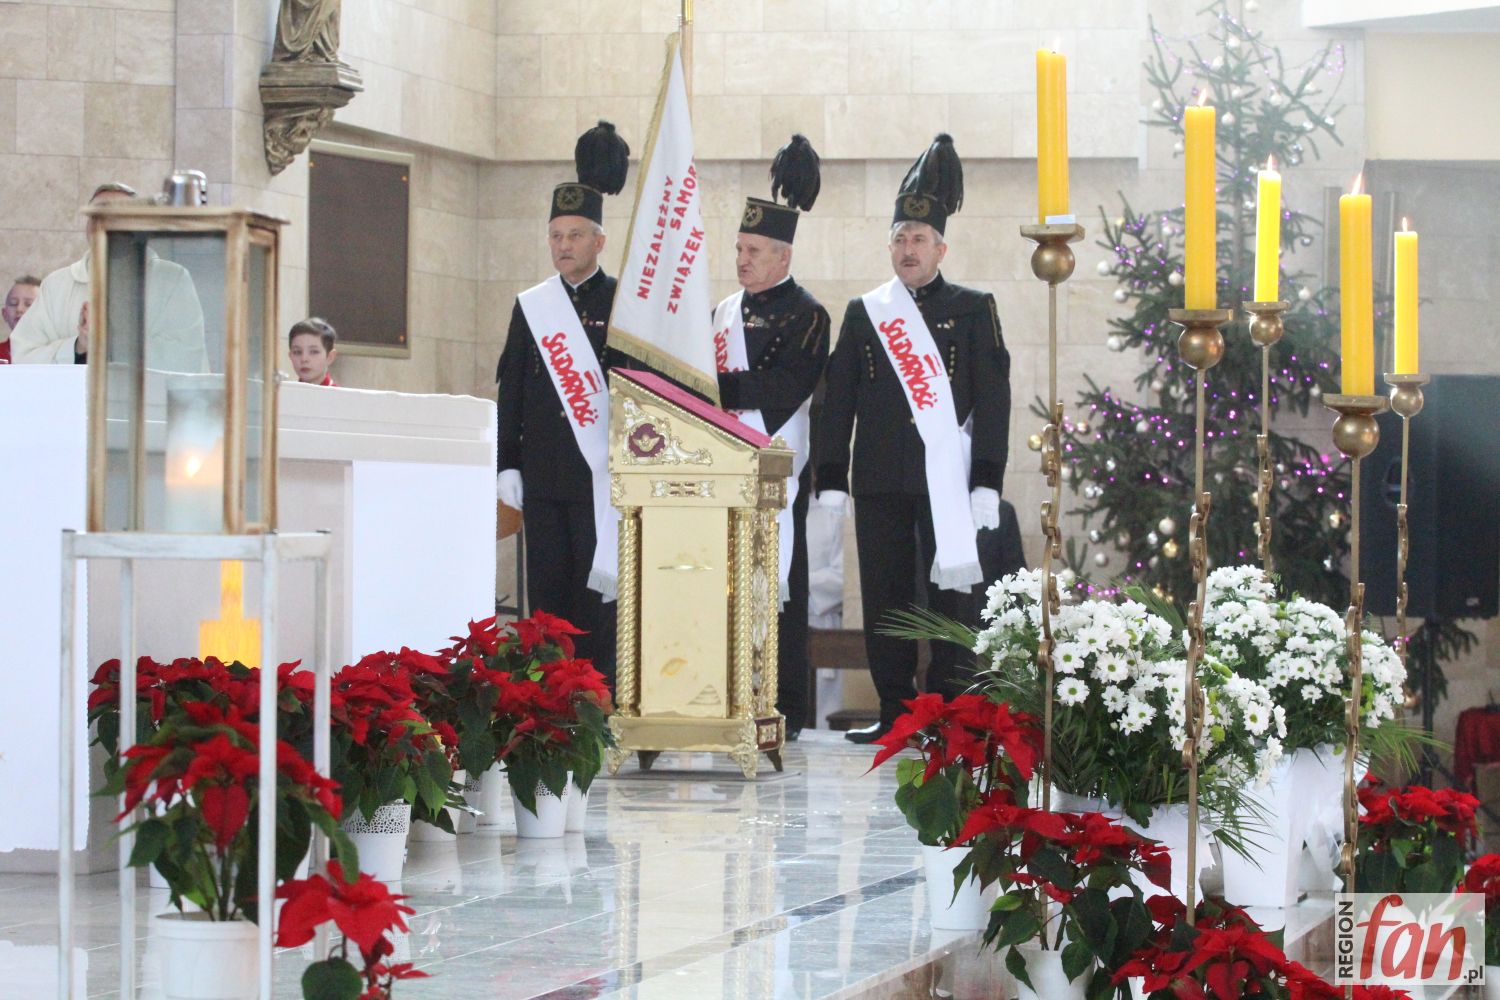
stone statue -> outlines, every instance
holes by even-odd
[[[341,0],[281,0],[273,57],[277,62],[298,61],[338,62]]]
[[[332,120],[335,110],[347,104],[363,87],[358,73],[338,58],[341,0],[280,0],[275,42],[271,61],[261,70],[260,91],[265,115],[263,127],[267,166],[272,176],[280,172],[307,147],[314,136]]]

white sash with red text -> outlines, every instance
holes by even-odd
[[[780,597],[783,604],[790,598],[789,576],[794,544],[792,507],[798,496],[800,476],[808,461],[810,450],[810,397],[776,431],[794,452],[793,470],[786,487],[786,506],[778,513]],[[727,298],[716,308],[714,316],[714,350],[717,372],[746,371],[749,367],[742,313],[743,290]],[[762,433],[769,433],[761,410],[729,411],[738,419]]]
[[[927,488],[937,550],[930,578],[942,588],[964,592],[982,580],[970,499],[968,476],[970,444],[967,431],[958,424],[952,388],[938,348],[912,296],[897,278],[861,297],[879,341],[896,372],[924,446]]]
[[[561,402],[579,449],[590,469],[596,544],[587,585],[609,601],[616,599],[618,564],[618,512],[610,502],[610,478],[608,468],[608,392],[602,369],[559,275],[553,277],[519,294],[518,301]]]

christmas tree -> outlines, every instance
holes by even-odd
[[[1271,160],[1289,170],[1320,154],[1319,142],[1336,142],[1337,95],[1343,72],[1343,47],[1333,43],[1304,65],[1289,67],[1280,52],[1220,0],[1203,11],[1210,24],[1201,39],[1170,40],[1152,25],[1152,54],[1144,68],[1155,93],[1148,124],[1182,138],[1185,107],[1204,100],[1217,107],[1218,303],[1236,312],[1236,322],[1225,329],[1226,354],[1207,374],[1205,484],[1213,496],[1207,535],[1211,567],[1256,563],[1262,351],[1251,342],[1242,303],[1252,300],[1257,172]],[[1184,606],[1194,590],[1186,536],[1193,474],[1194,415],[1193,370],[1179,361],[1176,343],[1180,329],[1167,315],[1182,304],[1183,206],[1141,213],[1127,203],[1119,213],[1105,213],[1102,244],[1110,254],[1099,270],[1119,280],[1115,298],[1130,310],[1112,321],[1107,345],[1118,351],[1139,351],[1145,363],[1131,394],[1090,382],[1064,431],[1064,476],[1077,496],[1090,547],[1070,539],[1067,559],[1082,593],[1139,583]],[[1275,431],[1270,431],[1272,563],[1283,589],[1342,609],[1349,599],[1347,578],[1349,469],[1325,434],[1302,439]],[[1284,203],[1281,215],[1281,294],[1289,302],[1283,339],[1271,349],[1269,410],[1306,416],[1323,392],[1337,392],[1337,289],[1326,288],[1297,262],[1297,252],[1311,246],[1321,223]],[[1449,626],[1423,630],[1412,639],[1413,669],[1464,648],[1463,633]]]
[[[1204,99],[1218,108],[1218,303],[1237,312],[1238,322],[1225,329],[1225,357],[1208,375],[1205,475],[1214,500],[1207,538],[1213,566],[1256,561],[1257,435],[1260,429],[1261,353],[1247,335],[1241,303],[1251,298],[1257,172],[1272,158],[1289,169],[1318,153],[1319,139],[1337,141],[1333,104],[1342,72],[1334,45],[1299,70],[1289,72],[1279,53],[1220,2],[1208,10],[1215,23],[1203,40],[1172,44],[1152,25],[1153,53],[1145,68],[1155,92],[1149,124],[1182,136],[1184,109]],[[1065,474],[1084,501],[1080,509],[1091,541],[1119,548],[1127,559],[1118,579],[1144,584],[1185,603],[1193,587],[1185,537],[1193,471],[1193,370],[1180,362],[1168,310],[1182,306],[1183,207],[1140,213],[1127,204],[1116,219],[1105,218],[1103,244],[1113,256],[1100,269],[1120,281],[1115,298],[1131,310],[1111,321],[1110,348],[1142,351],[1146,364],[1129,396],[1091,383],[1074,412],[1085,418],[1068,429]],[[1347,473],[1326,441],[1321,448],[1272,430],[1269,441],[1276,474],[1271,502],[1274,567],[1288,589],[1335,605],[1348,599],[1340,564],[1346,550]],[[1312,244],[1316,221],[1286,206],[1282,213],[1282,291],[1291,301],[1284,339],[1272,349],[1270,406],[1273,416],[1288,406],[1305,415],[1323,391],[1334,391],[1336,323],[1330,315],[1330,291],[1313,287],[1310,275],[1296,270],[1295,252]],[[1102,547],[1094,552],[1095,568],[1111,557]]]

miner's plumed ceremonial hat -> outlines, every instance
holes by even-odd
[[[578,138],[575,148],[576,182],[565,182],[556,186],[552,193],[549,220],[561,216],[580,216],[602,224],[603,196],[616,194],[623,188],[628,168],[629,147],[610,122],[602,120]]]
[[[928,223],[940,234],[944,233],[947,218],[960,210],[963,199],[963,178],[962,165],[950,135],[944,133],[936,136],[931,145],[918,158],[905,176],[896,199],[893,224],[909,221]]]
[[[820,158],[804,135],[794,134],[789,143],[781,148],[774,157],[770,170],[771,182],[771,199],[747,198],[739,231],[763,236],[788,243],[793,243],[799,212],[812,209],[820,189]]]

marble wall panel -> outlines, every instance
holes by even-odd
[[[0,78],[45,79],[48,75],[48,6],[43,4],[0,4],[0,37],[6,40],[0,48]]]
[[[80,82],[55,80],[14,80],[15,100],[12,106],[15,117],[15,151],[24,154],[37,154],[81,156],[84,151],[84,84]]]
[[[115,11],[99,8],[50,5],[46,12],[47,76],[52,79],[91,81],[109,81],[115,79]]]
[[[175,15],[170,12],[137,12],[127,15],[119,15],[115,17],[113,79],[122,82],[138,84],[172,84],[174,80],[174,47]]]

